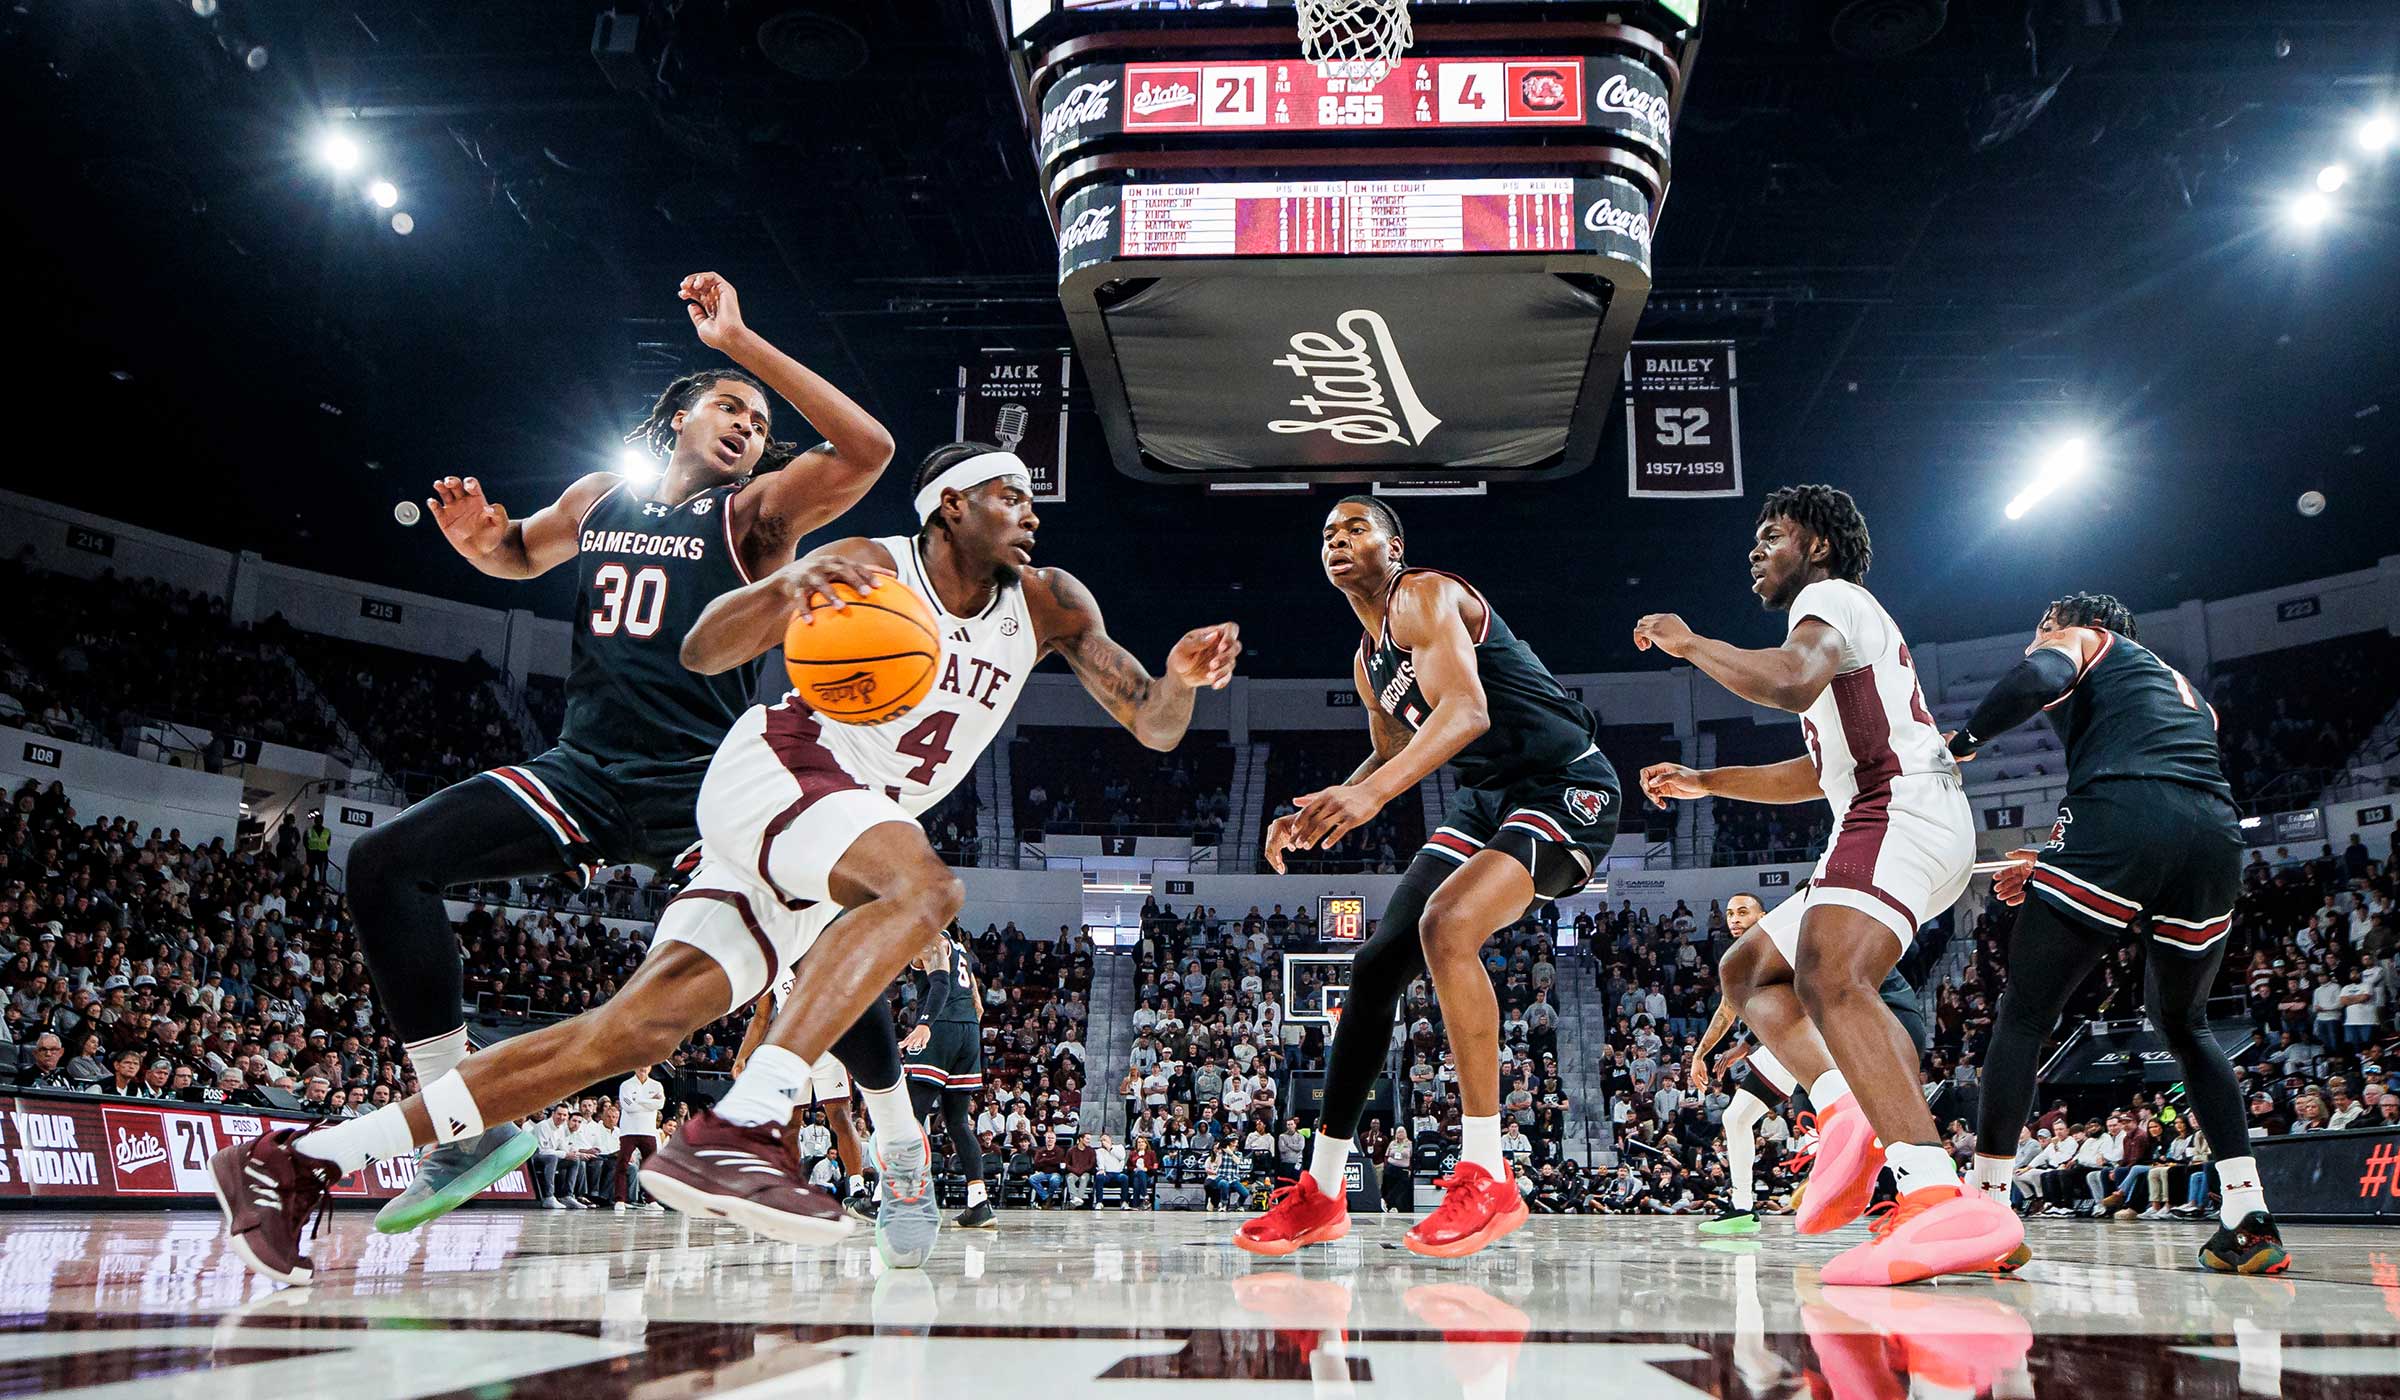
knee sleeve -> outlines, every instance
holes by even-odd
[[[885,999],[878,995],[850,1028],[830,1048],[861,1090],[880,1091],[895,1087],[903,1076],[895,1026]],[[918,1104],[918,1115],[922,1119],[925,1106]]]

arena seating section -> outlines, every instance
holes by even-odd
[[[2239,658],[2218,667],[2210,698],[2220,718],[2222,750],[2237,798],[2267,806],[2308,806],[2400,697],[2400,638],[2371,632]]]
[[[1358,730],[1310,730],[1261,733],[1257,737],[1270,746],[1265,774],[1265,822],[1298,809],[1291,799],[1344,782],[1371,750],[1363,723]],[[1387,805],[1374,821],[1352,833],[1331,849],[1288,853],[1284,867],[1291,872],[1394,872],[1404,869],[1425,841],[1425,816],[1421,802],[1411,796]]]
[[[1171,754],[1154,753],[1121,728],[1024,726],[1019,729],[1011,757],[1018,830],[1027,832],[1187,835],[1203,834],[1211,841],[1224,823],[1232,764],[1231,746],[1203,734]]]

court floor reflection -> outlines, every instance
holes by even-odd
[[[364,1213],[339,1213],[317,1254],[325,1272],[310,1288],[280,1291],[248,1276],[222,1242],[215,1214],[10,1214],[0,1235],[0,1394],[330,1396],[353,1400],[449,1395],[954,1397],[1197,1395],[1210,1384],[1261,1386],[1314,1397],[1725,1397],[2086,1396],[2400,1396],[2400,1236],[2365,1227],[2293,1227],[2296,1273],[2274,1280],[2209,1276],[2190,1267],[2194,1227],[2034,1222],[2035,1261],[2019,1279],[1975,1279],[1894,1291],[1818,1286],[1815,1267],[1848,1242],[1841,1235],[1802,1241],[1780,1223],[1755,1241],[1701,1242],[1681,1220],[1543,1219],[1479,1257],[1425,1261],[1397,1247],[1404,1220],[1363,1220],[1342,1244],[1290,1260],[1261,1261],[1229,1247],[1225,1217],[1010,1214],[997,1237],[950,1235],[924,1272],[885,1272],[866,1243],[808,1251],[678,1216],[582,1216],[477,1210],[398,1238],[374,1235]]]

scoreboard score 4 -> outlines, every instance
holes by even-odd
[[[1365,934],[1364,899],[1358,896],[1342,896],[1320,895],[1319,900],[1319,932],[1321,939],[1330,942],[1361,940]]]

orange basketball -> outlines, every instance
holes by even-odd
[[[783,651],[791,684],[815,713],[844,724],[871,725],[898,718],[923,699],[934,684],[941,651],[940,627],[929,605],[913,589],[889,580],[865,596],[838,582],[832,587],[846,606],[838,611],[825,606],[822,593],[812,597],[813,622],[804,626],[797,612],[787,626]]]

